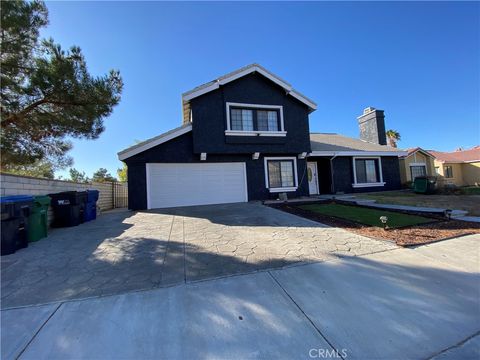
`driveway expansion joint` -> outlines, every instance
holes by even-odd
[[[466,343],[470,340],[476,337],[476,336],[480,336],[480,329],[479,331],[457,343],[442,350],[436,353],[425,359],[426,360],[431,360],[442,354],[460,347]]]
[[[316,331],[323,339],[336,353],[339,357],[345,360],[345,359],[342,355],[328,339],[311,319],[303,310],[299,305],[288,292],[275,277],[271,272],[272,271],[268,271],[268,273],[273,280],[280,288],[290,300],[294,305],[302,314]]]
[[[60,308],[63,304],[64,303],[60,303],[48,317],[34,334],[32,337],[23,348],[16,357],[15,359],[18,360],[37,336],[48,322],[55,314]]]

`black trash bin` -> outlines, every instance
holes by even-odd
[[[81,201],[84,201],[82,195],[79,196],[76,191],[67,191],[63,192],[51,194],[47,195],[52,198],[51,204],[54,214],[54,220],[52,224],[53,227],[67,227],[76,226],[83,222],[80,216],[82,209],[82,217],[83,215],[84,203]]]
[[[28,218],[33,205],[33,197],[26,195],[17,195],[13,196],[0,197],[1,211],[1,255],[6,255],[14,253],[18,249],[23,248],[28,246]]]
[[[11,219],[1,221],[1,256],[12,254],[17,250],[18,245],[16,245],[20,243],[19,229],[20,225],[20,219],[16,218],[9,218]]]

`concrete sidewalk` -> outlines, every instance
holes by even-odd
[[[322,358],[321,354],[338,354],[337,358],[372,359],[478,358],[480,321],[479,266],[480,236],[474,235],[411,249],[400,249],[358,257],[347,257],[337,260],[180,285],[167,288],[1,311],[2,329],[2,359],[89,359],[148,358],[183,359],[226,358],[231,359],[264,358]]]

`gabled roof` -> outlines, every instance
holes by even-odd
[[[401,156],[407,153],[402,150],[385,145],[381,145],[368,142],[355,138],[348,137],[333,133],[310,133],[310,140],[312,152],[312,156],[318,155],[329,156],[339,155],[350,156],[360,155],[391,156]]]
[[[119,160],[124,160],[137,154],[147,150],[153,147],[161,144],[170,140],[186,133],[192,130],[192,124],[186,124],[159,135],[132,146],[117,153]]]
[[[417,152],[420,152],[429,157],[433,157],[434,156],[427,151],[419,147],[415,147],[417,148],[409,148],[405,150],[407,153],[404,157],[408,157],[412,155]]]
[[[429,153],[434,156],[436,160],[446,163],[463,163],[476,162],[480,162],[480,146],[476,146],[467,150],[462,150],[451,152],[441,152],[437,151],[429,150]]]
[[[222,76],[216,79],[196,87],[193,89],[182,94],[183,114],[183,123],[189,122],[190,114],[190,100],[197,97],[214,90],[218,89],[220,86],[254,72],[257,72],[270,80],[285,89],[286,92],[309,107],[311,112],[317,109],[316,103],[299,92],[297,91],[287,82],[258,64],[254,63],[246,66]]]

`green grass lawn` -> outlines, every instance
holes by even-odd
[[[366,208],[354,206],[338,204],[313,204],[309,205],[302,205],[300,208],[325,215],[345,219],[370,226],[383,227],[383,225],[380,220],[380,216],[387,216],[388,220],[387,225],[391,228],[396,228],[432,222],[433,220],[425,217],[375,209]]]
[[[470,186],[472,187],[466,187],[462,188],[462,192],[467,195],[480,195],[480,187],[474,186]]]

